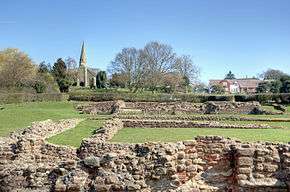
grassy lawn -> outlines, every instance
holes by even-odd
[[[285,129],[264,129],[260,130],[256,129],[252,130],[246,129],[232,129],[192,128],[172,128],[168,129],[164,128],[155,129],[131,128],[125,128],[118,132],[111,141],[114,142],[140,143],[150,141],[178,141],[191,139],[198,135],[218,135],[236,138],[245,141],[262,141],[285,142],[290,142],[290,122],[262,122],[240,121],[225,121],[226,123],[245,124],[255,123],[258,124],[268,124],[274,126],[281,126]],[[34,121],[40,121],[48,119],[56,120],[70,118],[85,118],[89,116],[83,115],[74,110],[72,102],[36,102],[34,103],[11,104],[3,105],[4,109],[0,111],[0,136],[5,136],[14,131],[29,126]],[[103,115],[99,115],[97,120],[92,120],[88,119],[79,124],[77,127],[54,136],[48,139],[49,142],[62,145],[68,145],[78,147],[82,139],[90,136],[96,128],[100,127],[107,118],[109,116]],[[241,116],[254,117],[281,118],[290,118],[289,112],[284,115],[266,116],[243,115]],[[290,107],[287,108],[290,112]]]
[[[111,142],[134,143],[140,143],[152,141],[172,142],[186,140],[190,140],[199,135],[218,135],[226,137],[236,138],[243,141],[263,141],[282,142],[287,143],[285,142],[290,142],[290,128],[284,129],[260,129],[262,130],[254,129],[251,130],[247,129],[228,129],[206,128],[146,128],[125,128],[121,130],[112,138]]]
[[[40,121],[48,119],[56,120],[70,118],[81,117],[85,117],[74,110],[72,103],[68,102],[35,102],[29,103],[13,104],[1,105],[5,108],[2,110],[0,110],[0,136],[5,136],[10,133],[20,128],[28,127],[32,122],[36,121]]]
[[[85,120],[79,124],[74,128],[63,132],[57,135],[51,137],[47,139],[48,142],[60,145],[67,145],[75,147],[79,147],[81,142],[83,138],[86,138],[92,135],[95,129],[100,128],[102,125],[104,121],[105,120]]]
[[[112,142],[135,143],[139,143],[152,141],[173,142],[185,140],[189,140],[199,135],[217,135],[234,138],[238,139],[242,141],[260,141],[281,142],[285,143],[290,142],[290,122],[266,122],[244,121],[221,121],[221,123],[246,124],[267,124],[274,127],[283,127],[283,129],[234,129],[200,128],[136,128],[125,128],[121,130],[115,135],[111,141]],[[290,106],[287,106],[288,112],[282,115],[259,115],[237,114],[219,114],[219,116],[227,116],[231,115],[244,117],[263,118],[286,118],[290,118]],[[265,106],[266,110],[274,110],[273,107]],[[195,116],[199,116],[199,114],[194,114]]]

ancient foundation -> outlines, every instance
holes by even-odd
[[[121,119],[111,119],[106,122],[104,126],[91,137],[84,140],[79,148],[66,147],[53,145],[45,142],[44,138],[75,126],[80,120],[65,120],[56,122],[48,121],[37,123],[19,133],[13,134],[9,137],[1,139],[0,152],[0,191],[56,191],[60,192],[91,191],[169,191],[191,192],[196,191],[223,191],[234,192],[238,191],[263,192],[268,191],[285,192],[290,191],[290,145],[286,144],[262,143],[245,143],[217,136],[198,137],[192,140],[173,143],[150,143],[134,144],[112,143],[108,141],[125,125]]]

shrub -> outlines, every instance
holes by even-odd
[[[44,82],[40,81],[36,81],[33,86],[33,87],[37,93],[44,93],[46,89],[46,86]]]

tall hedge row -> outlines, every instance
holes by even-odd
[[[139,93],[117,92],[98,92],[76,93],[72,92],[69,96],[69,100],[82,101],[101,101],[120,100],[129,101],[127,102],[146,101],[168,102],[175,101],[184,101],[198,103],[202,103],[208,101],[233,101],[242,102],[253,101],[257,101],[261,103],[275,102],[287,104],[290,104],[290,93],[280,94],[264,94],[242,95],[208,95],[186,94],[179,94],[149,93]]]
[[[44,101],[63,101],[68,100],[69,95],[58,93],[45,93],[41,94],[25,93],[0,93],[0,104],[17,103],[27,102]]]

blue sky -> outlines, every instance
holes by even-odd
[[[231,70],[239,77],[252,76],[274,67],[290,74],[290,0],[201,0],[197,1],[191,0],[107,0],[100,1],[94,0],[27,0],[23,1],[9,0],[2,0],[0,16],[0,49],[8,47],[16,47],[26,52],[36,62],[46,61],[52,63],[58,58],[70,56],[78,60],[82,40],[86,42],[88,61],[90,66],[105,69],[118,51],[125,47],[130,47],[134,46],[140,48],[147,42],[155,40],[170,44],[178,54],[191,55],[194,61],[201,69],[201,80],[206,82],[209,78],[223,78],[227,71]]]

